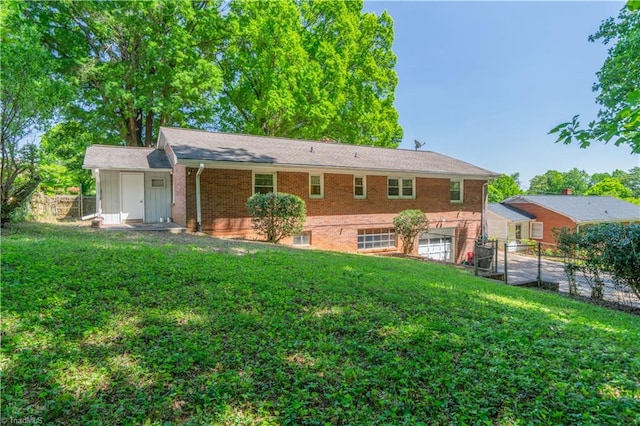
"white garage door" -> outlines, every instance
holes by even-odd
[[[445,235],[424,234],[420,236],[418,250],[420,256],[426,257],[435,260],[451,262],[453,253],[453,237]]]

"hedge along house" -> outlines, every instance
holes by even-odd
[[[286,244],[349,252],[394,251],[399,249],[392,219],[401,211],[407,209],[419,209],[425,212],[430,221],[430,233],[420,236],[416,250],[418,254],[450,262],[461,262],[481,233],[486,181],[498,174],[434,152],[402,150],[326,142],[219,133],[162,127],[155,149],[166,156],[171,166],[171,216],[173,221],[193,231],[200,230],[214,236],[257,239],[246,209],[246,200],[256,192],[278,192],[295,194],[306,202],[307,218],[302,234],[281,241]]]
[[[172,167],[165,153],[154,148],[144,148],[97,145],[93,145],[87,148],[83,164],[83,168],[91,170],[93,176],[96,180],[96,215],[103,218],[103,223],[108,224],[135,223],[150,223],[163,221],[171,216],[171,207]]]

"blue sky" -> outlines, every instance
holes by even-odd
[[[521,186],[527,190],[531,178],[552,169],[564,172],[576,167],[591,174],[640,166],[640,155],[631,156],[629,147],[599,144],[581,150],[578,145],[556,145],[554,136],[547,134],[550,129],[580,113],[584,125],[596,116],[598,108],[592,86],[607,54],[607,47],[598,42],[592,43],[586,38],[597,30],[602,20],[618,14],[624,2],[495,2],[365,1],[365,11],[380,13],[385,10],[393,17],[395,32],[394,48],[397,58],[398,83],[395,103],[405,135],[400,148],[414,149],[414,138],[426,143],[423,149],[439,152],[500,173],[520,173]]]

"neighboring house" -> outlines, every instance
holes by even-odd
[[[282,243],[348,252],[398,250],[398,240],[393,227],[393,218],[404,209],[421,209],[430,220],[430,232],[419,237],[416,252],[429,257],[451,262],[461,262],[482,232],[484,185],[498,174],[434,152],[402,150],[326,142],[219,133],[162,127],[155,149],[94,146],[87,148],[84,167],[92,169],[99,182],[98,196],[104,223],[118,223],[130,220],[159,221],[164,215],[193,231],[198,230],[216,236],[257,239],[246,210],[246,200],[256,192],[284,192],[300,196],[306,202],[307,218],[302,234],[286,239]],[[143,205],[142,211],[134,209]]]
[[[498,203],[490,203],[488,207],[487,222],[487,233],[490,239],[496,239],[501,244],[514,242],[518,243],[524,240],[529,240],[531,228],[535,222],[535,218],[533,215],[526,213],[506,204]]]
[[[556,242],[553,230],[563,228],[578,229],[583,226],[601,223],[621,223],[626,224],[640,221],[640,206],[613,197],[605,196],[546,195],[521,195],[509,198],[500,203],[504,206],[535,218],[531,223],[529,239],[537,240],[548,246],[554,246]]]

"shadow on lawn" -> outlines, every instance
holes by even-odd
[[[81,253],[59,253],[60,263],[90,254],[98,261],[57,277],[46,286],[25,279],[11,255],[3,263],[3,310],[10,319],[2,349],[8,361],[4,370],[2,417],[42,417],[46,424],[177,422],[309,423],[318,419],[332,423],[459,422],[551,419],[561,423],[617,412],[620,420],[635,420],[630,394],[638,393],[632,361],[621,356],[635,347],[625,323],[587,317],[592,311],[566,300],[540,295],[551,307],[530,300],[520,289],[508,289],[494,295],[489,284],[469,278],[469,283],[445,282],[446,270],[426,265],[418,268],[400,259],[383,260],[327,253],[313,253],[313,266],[305,255],[293,252],[286,262],[273,253],[258,252],[242,257],[212,253],[197,258],[179,249],[168,254],[96,245]],[[113,271],[99,268],[111,260]],[[271,279],[254,266],[263,265]],[[118,265],[129,265],[130,270],[118,271]],[[415,280],[415,274],[424,272],[424,280]],[[44,267],[34,258],[30,265]],[[389,272],[398,278],[388,283]],[[118,263],[127,254],[129,262]]]

